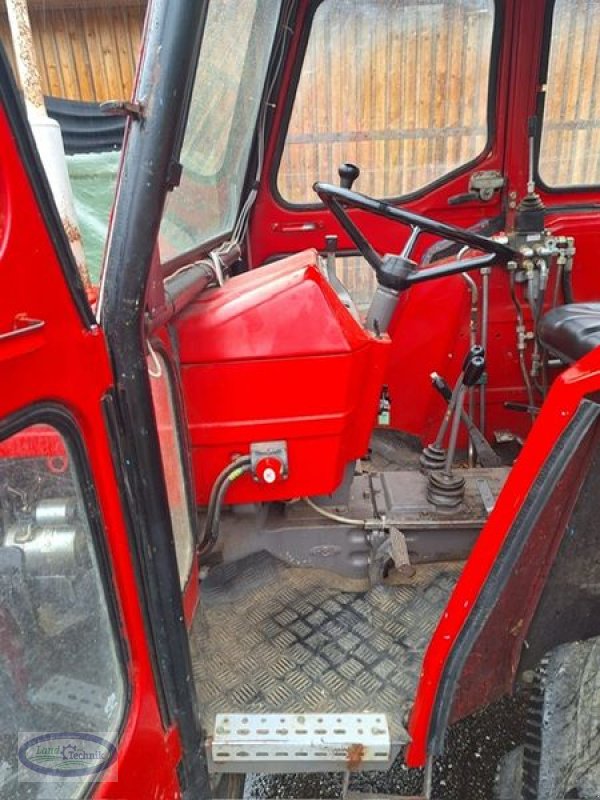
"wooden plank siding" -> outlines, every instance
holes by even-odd
[[[44,94],[68,99],[99,102],[130,97],[134,78],[146,4],[143,0],[115,1],[105,4],[83,0],[77,4],[55,0],[29,4],[35,46]],[[0,39],[14,68],[14,57],[6,12],[3,6],[0,12]]]

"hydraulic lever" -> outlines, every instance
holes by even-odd
[[[449,423],[457,403],[459,393],[464,382],[464,378],[467,367],[471,358],[484,356],[484,351],[482,347],[478,345],[474,345],[468,352],[464,360],[461,372],[457,380],[448,402],[448,406],[439,428],[435,441],[424,448],[420,458],[420,462],[424,471],[439,470],[443,468],[446,460],[446,452],[443,443]],[[435,389],[438,388],[434,382]]]
[[[463,477],[454,474],[452,468],[455,453],[465,394],[468,388],[474,386],[480,379],[485,369],[485,359],[483,349],[479,346],[474,346],[469,351],[463,364],[463,369],[452,394],[448,409],[440,428],[435,444],[438,451],[442,451],[442,441],[451,418],[452,419],[448,447],[442,469],[432,470],[429,474],[427,494],[429,501],[438,506],[453,508],[460,504],[464,496],[465,481]]]
[[[476,426],[471,417],[464,408],[460,410],[461,420],[466,427],[470,438],[476,453],[479,464],[484,467],[494,467],[501,466],[502,460],[487,441],[480,429]],[[432,385],[449,404],[452,395],[452,391],[443,377],[435,372],[431,374]]]

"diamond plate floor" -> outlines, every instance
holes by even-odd
[[[202,583],[200,606],[192,632],[192,658],[202,720],[211,729],[216,713],[352,713],[371,712],[387,714],[392,736],[400,734],[402,717],[413,697],[425,648],[460,571],[461,564],[423,565],[407,586],[380,586],[368,592],[362,582],[347,580],[319,570],[292,568],[263,553],[214,569]]]

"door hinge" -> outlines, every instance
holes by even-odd
[[[128,116],[138,121],[144,118],[144,112],[145,110],[143,104],[126,101],[107,101],[100,104],[101,111],[105,114],[115,116]]]

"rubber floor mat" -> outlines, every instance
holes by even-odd
[[[362,581],[348,580],[320,570],[289,567],[264,552],[212,570],[201,586],[199,608],[192,631],[192,658],[201,716],[210,736],[216,713],[387,713],[391,736],[400,736],[402,719],[414,695],[425,649],[461,569],[461,564],[421,565],[411,582],[401,586],[379,586],[369,591]]]

